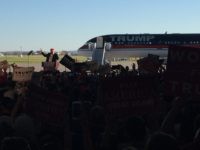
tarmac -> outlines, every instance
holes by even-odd
[[[20,67],[34,67],[35,68],[34,71],[37,72],[43,71],[43,68],[41,64],[37,63],[32,63],[30,64],[16,64]],[[61,64],[59,64],[58,69],[60,72],[66,71],[69,72],[70,70]],[[10,71],[12,72],[12,68]]]
[[[121,65],[125,67],[128,66],[130,70],[131,68],[132,70],[132,64],[135,63],[137,69],[137,62],[135,61],[113,61],[109,63],[113,66],[114,65],[122,64]],[[39,63],[29,63],[31,64],[26,63],[24,64],[16,64],[20,67],[31,67],[33,66],[35,68],[34,71],[37,72],[43,71],[43,68],[41,64]],[[60,72],[65,72],[63,71],[70,72],[70,70],[61,64],[59,64],[58,69]],[[12,67],[10,70],[9,69],[7,69],[12,72]]]

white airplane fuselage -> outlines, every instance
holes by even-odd
[[[95,37],[86,42],[85,44],[78,49],[78,55],[82,55],[87,57],[91,57],[93,53],[93,51],[96,47],[102,44],[102,49],[105,48],[105,56],[107,60],[114,58],[142,57],[146,57],[148,54],[152,54],[157,55],[161,57],[165,57],[165,59],[168,55],[168,47],[171,45],[182,45],[198,47],[200,48],[200,34],[115,34],[111,35],[107,35],[101,36],[102,42],[101,40],[99,45],[99,37]],[[110,43],[108,47],[105,46],[106,43]]]

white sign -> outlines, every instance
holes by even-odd
[[[13,70],[13,75],[12,80],[15,81],[22,82],[26,81],[30,81],[32,79],[32,75],[34,71],[34,67],[14,67]]]

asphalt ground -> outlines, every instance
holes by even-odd
[[[32,67],[33,66],[34,67],[34,71],[37,72],[43,71],[43,68],[41,64],[39,63],[32,63],[30,64],[26,63],[28,64],[25,63],[23,64],[18,64],[19,67]],[[67,71],[71,71],[65,67],[61,64],[59,64],[58,69],[60,72]],[[12,72],[12,67],[10,71]]]

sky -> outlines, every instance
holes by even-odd
[[[56,51],[67,50],[76,50],[84,44],[85,42],[94,37],[109,34],[158,33],[200,33],[200,0],[0,0],[0,51],[4,51],[21,50],[25,51],[42,49],[47,51],[51,48],[55,48]]]

